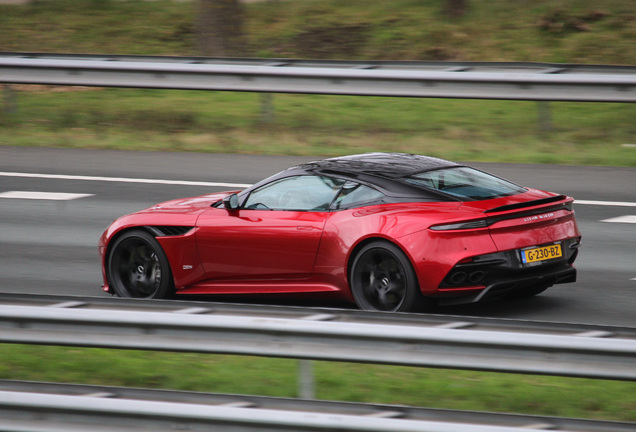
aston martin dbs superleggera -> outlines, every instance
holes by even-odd
[[[242,190],[169,201],[118,219],[100,237],[99,246],[103,266],[104,290],[123,297],[164,298],[177,294],[261,296],[265,295],[310,296],[356,303],[361,309],[387,311],[417,311],[434,304],[470,303],[492,298],[535,296],[554,284],[576,281],[576,270],[573,266],[582,239],[572,209],[573,199],[563,195],[522,187],[474,168],[439,159],[417,155],[372,153],[328,159],[293,167]]]

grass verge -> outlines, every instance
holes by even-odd
[[[538,106],[536,102],[427,99],[276,94],[271,98],[274,118],[266,122],[262,115],[264,99],[262,95],[249,93],[114,89],[83,89],[22,86],[17,88],[15,112],[0,117],[0,145],[143,150],[331,156],[372,151],[394,151],[426,154],[453,160],[587,165],[636,166],[636,148],[624,145],[636,142],[636,104],[584,103],[550,103],[552,130],[540,130]]]
[[[581,379],[504,374],[331,362],[315,362],[316,397],[320,399],[370,403],[400,404],[451,409],[522,413],[540,415],[636,422],[636,383]],[[25,380],[166,389],[288,397],[297,397],[297,361],[289,359],[134,351],[21,345],[6,344],[2,346],[0,357],[0,378]]]

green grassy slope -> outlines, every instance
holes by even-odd
[[[245,4],[245,49],[240,55],[264,57],[431,60],[518,61],[636,64],[636,11],[632,0],[612,0],[604,2],[589,0],[469,0],[470,7],[464,17],[453,19],[442,14],[442,0],[304,0],[270,1]],[[196,55],[194,20],[196,2],[89,0],[58,0],[35,2],[26,6],[0,6],[0,50],[11,51],[142,54]]]

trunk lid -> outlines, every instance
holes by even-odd
[[[498,250],[502,251],[552,243],[569,238],[580,236],[572,208],[573,198],[537,190],[529,189],[526,193],[493,200],[477,201],[464,204],[468,210],[481,210],[488,219],[490,235]]]

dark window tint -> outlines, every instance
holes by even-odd
[[[386,195],[370,187],[353,182],[346,182],[344,185],[334,204],[335,209],[346,208],[350,208],[374,202],[382,199]]]
[[[472,168],[466,167],[455,167],[451,168],[429,171],[407,177],[404,179],[409,183],[435,190],[463,199],[482,200],[519,194],[528,191],[526,189],[494,176]]]

